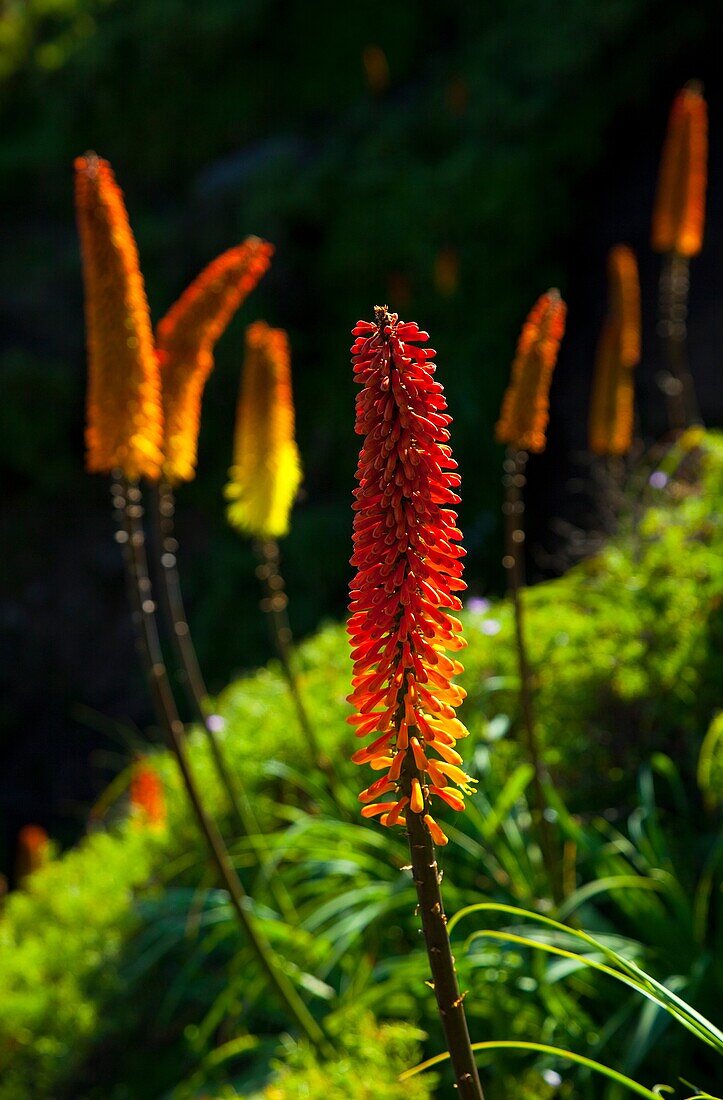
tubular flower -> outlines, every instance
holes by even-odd
[[[434,350],[422,346],[430,338],[413,323],[401,323],[397,315],[377,306],[375,323],[359,321],[352,332],[356,338],[352,351],[355,380],[363,386],[356,400],[356,433],[363,436],[356,477],[352,565],[358,570],[350,586],[350,618],[348,624],[354,666],[350,701],[356,710],[348,719],[359,738],[372,736],[372,743],[353,754],[352,760],[383,773],[360,796],[363,817],[379,816],[382,825],[406,824],[405,813],[422,814],[436,843],[448,840],[430,813],[431,796],[459,811],[464,808],[463,795],[473,790],[454,745],[468,731],[454,715],[466,692],[452,681],[463,669],[454,655],[465,646],[459,621],[449,612],[462,608],[458,593],[466,588],[461,578],[463,550],[454,510],[460,481],[448,442],[450,421],[442,387],[434,378]]]
[[[194,479],[196,465],[201,403],[204,386],[214,363],[214,347],[236,311],[268,269],[274,246],[251,235],[240,245],[221,254],[200,273],[166,314],[157,327],[157,348],[163,386],[163,402],[165,421],[165,451],[164,474],[171,483]]]
[[[500,416],[495,431],[497,441],[509,445],[515,449],[538,453],[544,451],[546,443],[546,430],[549,417],[549,389],[565,327],[566,307],[557,290],[552,289],[539,298],[530,312],[520,334],[516,355],[512,365],[510,382],[504,396]]]
[[[163,788],[158,774],[145,758],[141,757],[134,762],[131,776],[130,789],[130,803],[132,811],[143,818],[150,824],[156,826],[162,826],[166,819],[166,809]]]
[[[608,258],[609,298],[609,312],[605,320],[598,345],[589,419],[589,445],[592,452],[599,455],[622,455],[628,452],[632,443],[634,396],[633,369],[640,360],[640,290],[635,255],[629,247],[620,245],[612,249]]]
[[[701,249],[705,219],[705,200],[707,181],[708,136],[707,107],[700,83],[691,80],[676,96],[672,106],[662,155],[652,223],[652,248],[658,252],[674,252],[683,257],[695,256]]]
[[[48,860],[50,852],[50,841],[46,830],[41,826],[34,824],[29,824],[22,827],[18,835],[16,862],[16,880],[20,884],[30,875],[43,866]]]
[[[246,334],[246,351],[236,421],[234,463],[229,472],[230,480],[225,491],[230,503],[227,512],[229,522],[241,532],[259,539],[274,539],[287,534],[289,526],[289,515],[301,481],[301,467],[294,435],[294,410],[291,386],[289,339],[283,330],[270,328],[265,322],[259,321],[248,327]]]
[[[76,159],[76,210],[82,250],[89,367],[86,439],[88,469],[92,472],[107,472],[119,467],[129,480],[159,478],[161,461],[162,417],[159,376],[144,285],[135,244],[122,195],[108,162],[92,154]]]

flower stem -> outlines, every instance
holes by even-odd
[[[659,319],[658,330],[662,339],[668,370],[662,374],[659,383],[666,398],[669,423],[672,431],[679,433],[692,423],[700,423],[701,419],[687,355],[687,327],[689,284],[689,259],[673,251],[664,256],[659,285]]]
[[[505,527],[505,556],[502,562],[507,572],[509,591],[513,602],[524,743],[529,762],[533,768],[532,785],[533,819],[539,839],[540,848],[553,899],[558,904],[562,899],[562,878],[560,861],[550,824],[546,816],[547,802],[543,786],[549,780],[538,736],[533,700],[532,673],[526,646],[522,593],[525,583],[522,549],[524,542],[524,499],[522,491],[526,480],[524,471],[528,456],[527,452],[508,448],[505,464],[505,498],[504,505]]]
[[[175,501],[172,487],[165,482],[161,482],[152,489],[153,501],[152,513],[158,552],[161,600],[175,655],[189,702],[195,718],[202,726],[207,737],[214,765],[241,833],[246,836],[258,866],[281,914],[288,923],[295,923],[298,916],[290,896],[283,883],[270,867],[271,855],[249,797],[240,776],[231,769],[214,730],[211,726],[207,703],[208,693],[198,660],[184,605],[177,563],[178,542],[174,531]]]
[[[254,543],[260,562],[256,572],[264,587],[265,595],[261,605],[262,609],[268,616],[272,638],[293,702],[300,728],[315,761],[330,781],[332,791],[336,787],[331,761],[321,748],[316,733],[307,713],[292,659],[293,638],[288,617],[288,598],[285,591],[285,584],[279,568],[280,555],[277,542],[271,539]]]
[[[485,1100],[471,1044],[463,1001],[457,979],[440,888],[441,875],[438,870],[433,842],[423,816],[407,808],[406,818],[413,877],[417,893],[422,926],[437,1004],[454,1072],[458,1096],[463,1100]],[[402,789],[408,789],[412,776],[418,775],[412,754],[408,750],[402,770]]]
[[[112,488],[119,505],[122,498],[124,556],[138,649],[146,672],[157,721],[164,733],[177,762],[192,809],[220,878],[229,895],[232,906],[244,933],[272,987],[300,1030],[316,1048],[325,1049],[329,1045],[321,1029],[289,980],[274,952],[258,927],[250,911],[250,901],[233,866],[218,827],[205,807],[186,752],[183,724],[179,717],[161,648],[147,560],[142,514],[141,494],[138,486],[123,480]]]

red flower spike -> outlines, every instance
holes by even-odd
[[[147,758],[139,757],[133,764],[130,783],[130,803],[132,811],[137,816],[137,820],[144,821],[154,827],[161,827],[166,822],[166,810],[165,799],[162,782],[157,772]]]
[[[356,398],[356,433],[364,437],[356,477],[352,565],[358,570],[351,584],[348,628],[354,665],[350,702],[356,710],[348,719],[357,736],[376,736],[370,747],[355,752],[351,760],[385,773],[360,795],[363,817],[379,817],[382,825],[406,824],[403,812],[422,814],[435,844],[445,844],[448,839],[428,812],[432,793],[456,810],[464,807],[462,792],[471,794],[473,781],[460,769],[461,758],[452,746],[468,732],[454,714],[466,693],[451,680],[464,669],[453,655],[465,646],[460,622],[450,613],[462,607],[457,593],[466,587],[461,578],[464,552],[453,506],[458,503],[460,479],[448,445],[450,420],[442,387],[435,379],[434,351],[423,346],[430,337],[414,323],[403,323],[385,308],[377,307],[375,322],[360,321],[353,330],[352,361],[355,379],[362,387]],[[395,790],[396,802],[373,802]]]

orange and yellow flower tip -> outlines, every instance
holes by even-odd
[[[149,824],[158,827],[162,826],[166,819],[166,810],[164,793],[161,781],[156,771],[145,757],[140,757],[134,762],[131,774],[130,789],[130,804],[132,813]]]
[[[611,250],[608,260],[609,306],[598,344],[589,416],[589,446],[592,453],[599,455],[619,456],[628,453],[632,443],[634,422],[634,393],[633,370],[640,360],[640,291],[637,264],[634,253],[628,246],[619,245]]]
[[[512,365],[510,382],[504,396],[500,415],[495,431],[496,440],[515,449],[538,453],[545,450],[547,425],[549,418],[549,389],[561,342],[565,330],[566,306],[557,289],[551,289],[539,298],[530,312],[520,334],[515,358]]]
[[[16,867],[16,880],[20,884],[30,875],[42,867],[48,860],[50,853],[50,842],[46,829],[36,824],[29,824],[22,827],[18,835],[17,844]]]
[[[135,243],[122,195],[108,162],[91,153],[75,160],[76,211],[82,251],[89,373],[86,438],[88,471],[109,472],[119,467],[130,481],[143,477],[153,480],[159,478],[162,459],[162,414],[159,371],[153,341],[147,301]]]
[[[348,719],[359,738],[372,737],[372,743],[352,754],[353,761],[384,773],[359,795],[363,817],[378,817],[383,825],[406,824],[405,813],[421,814],[435,843],[446,843],[446,837],[430,813],[432,797],[457,811],[464,808],[464,794],[473,793],[473,780],[460,768],[461,760],[453,745],[468,732],[454,714],[465,693],[452,679],[464,669],[453,655],[465,646],[459,621],[449,612],[461,609],[463,547],[454,509],[460,480],[449,444],[449,417],[442,387],[435,379],[434,351],[425,346],[429,338],[415,323],[404,323],[384,307],[377,307],[374,322],[358,321],[352,351],[355,381],[363,386],[356,399],[356,433],[364,437],[356,475],[352,564],[357,570],[350,587],[350,617],[348,623],[353,663],[352,692],[348,698],[355,709]]]
[[[708,136],[707,106],[700,83],[691,80],[676,96],[672,105],[661,161],[652,222],[652,249],[664,253],[674,252],[683,257],[692,257],[701,250],[705,220],[705,204],[707,180]]]
[[[237,412],[233,463],[225,493],[230,502],[227,511],[229,523],[242,533],[258,539],[275,539],[288,533],[290,512],[301,482],[301,466],[294,434],[295,419],[291,383],[289,340],[284,330],[271,328],[262,320],[247,327],[246,350]]]
[[[238,308],[268,270],[274,246],[252,235],[241,244],[221,254],[199,274],[158,324],[156,333],[158,357],[163,385],[163,404],[165,421],[164,476],[172,483],[191,480],[195,475],[202,395],[206,381],[213,367],[215,345]]]

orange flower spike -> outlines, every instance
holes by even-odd
[[[87,467],[90,472],[108,472],[119,467],[130,481],[143,477],[158,480],[162,461],[162,414],[159,371],[154,347],[146,295],[136,247],[122,195],[108,162],[91,153],[75,160],[75,189],[77,218],[82,252],[89,373],[86,437]]]
[[[356,402],[356,432],[364,437],[358,463],[352,564],[357,570],[350,587],[351,614],[348,625],[354,663],[351,701],[357,712],[348,718],[358,734],[375,738],[370,748],[354,753],[353,760],[386,773],[359,796],[364,803],[394,790],[398,801],[364,806],[363,817],[379,817],[382,825],[406,824],[403,812],[424,815],[433,838],[443,844],[447,839],[428,813],[430,784],[443,792],[442,801],[459,809],[463,800],[449,797],[447,783],[458,783],[469,792],[473,781],[458,766],[462,759],[449,747],[468,733],[453,711],[464,695],[451,680],[463,667],[443,651],[462,649],[461,624],[447,612],[461,607],[457,592],[463,590],[460,538],[454,511],[460,479],[448,445],[450,420],[442,387],[435,379],[434,351],[424,347],[429,337],[413,323],[401,323],[397,316],[378,306],[375,322],[359,322],[354,330],[353,363],[356,380],[362,387]]]
[[[565,328],[566,306],[558,291],[554,289],[542,295],[531,310],[523,327],[518,342],[516,356],[512,364],[510,381],[504,396],[500,416],[495,431],[497,441],[519,450],[539,453],[545,450],[546,430],[549,417],[549,391],[553,373]]]
[[[26,878],[46,864],[50,854],[50,840],[46,831],[43,827],[35,824],[29,824],[22,827],[17,837],[16,871],[16,880],[21,886]]]
[[[227,512],[229,522],[242,533],[260,539],[276,539],[288,533],[290,514],[302,477],[299,455],[294,436],[294,409],[292,393],[289,341],[284,330],[271,328],[262,320],[247,328],[246,353],[237,412],[234,463],[229,472],[230,480],[224,492],[230,502]],[[360,717],[360,736],[364,731],[364,718]]]
[[[267,271],[274,246],[251,235],[240,245],[221,254],[204,269],[183,293],[157,326],[157,347],[162,379],[165,422],[165,453],[164,474],[171,483],[190,480],[195,476],[202,395],[206,381],[214,365],[214,347],[236,311]]]
[[[701,251],[705,220],[705,204],[707,180],[708,138],[707,106],[700,83],[691,80],[676,96],[672,105],[661,161],[652,222],[652,249],[658,252],[674,252],[683,257],[691,257]]]
[[[628,453],[632,443],[634,424],[634,384],[632,371],[640,360],[640,292],[636,260],[632,249],[620,244],[612,249],[608,261],[609,291],[609,311],[602,328],[598,345],[590,406],[589,425],[589,447],[593,454],[618,456]]]
[[[130,791],[130,803],[132,812],[152,825],[158,827],[164,825],[166,818],[166,810],[163,786],[157,773],[145,758],[141,757],[134,763],[131,776]]]
[[[641,307],[639,273],[635,254],[629,246],[621,244],[611,248],[608,257],[609,311],[611,318],[619,325],[620,365],[630,370],[639,364],[641,353]]]

